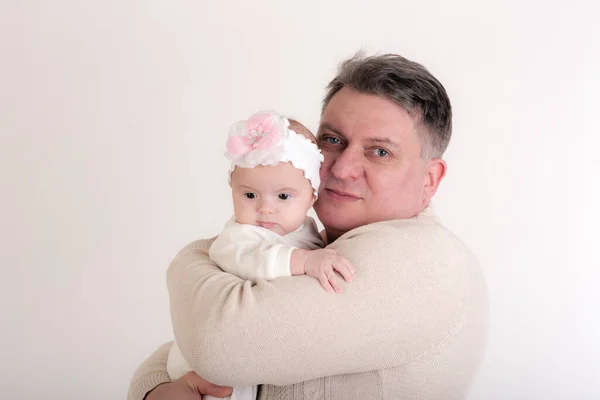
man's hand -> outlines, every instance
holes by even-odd
[[[292,253],[291,262],[291,271],[292,275],[300,275],[305,274],[314,277],[319,280],[324,289],[331,293],[335,292],[340,293],[343,291],[334,271],[338,272],[342,275],[346,282],[351,282],[355,272],[354,268],[346,258],[337,254],[333,249],[320,249],[314,250],[294,249]]]
[[[201,400],[203,395],[208,395],[220,398],[232,395],[232,388],[230,387],[215,385],[205,380],[194,372],[188,372],[180,378],[169,383],[165,383],[158,386],[147,394],[144,400]]]

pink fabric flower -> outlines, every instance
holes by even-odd
[[[249,168],[260,164],[269,165],[276,165],[283,150],[281,143],[288,131],[289,122],[286,118],[272,111],[263,111],[253,115],[246,121],[242,121],[237,123],[232,126],[226,146],[226,157],[240,166]]]

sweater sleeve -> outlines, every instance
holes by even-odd
[[[291,276],[290,269],[291,254],[294,248],[285,244],[279,235],[264,229],[238,224],[226,227],[209,248],[209,257],[224,271],[235,275],[242,279],[254,281],[261,279],[271,280],[280,277]]]
[[[167,360],[172,341],[161,346],[138,367],[131,381],[128,396],[128,400],[140,400],[144,399],[148,392],[152,390],[159,385],[163,383],[167,383],[171,381],[167,372]]]
[[[322,289],[316,279],[306,276],[283,278],[271,281],[260,280],[255,284],[224,273],[193,243],[180,253],[168,269],[168,284],[175,337],[185,357],[203,378],[220,385],[252,385],[264,383],[281,386],[326,376],[364,372],[400,366],[435,351],[459,330],[466,313],[465,303],[470,288],[465,268],[465,252],[458,241],[444,229],[433,225],[408,223],[399,227],[387,226],[363,227],[343,236],[328,247],[347,257],[356,268],[354,282],[344,285],[344,294],[331,294]]]

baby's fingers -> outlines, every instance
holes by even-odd
[[[319,275],[318,279],[323,288],[327,291],[331,293],[335,292],[331,285],[326,272],[322,271]]]
[[[346,258],[342,257],[338,257],[335,262],[333,268],[341,274],[346,282],[352,282],[355,269]]]
[[[343,289],[333,269],[329,269],[327,273],[327,277],[329,282],[333,289],[336,293],[342,293]]]

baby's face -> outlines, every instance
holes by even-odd
[[[312,187],[301,171],[288,162],[284,162],[274,166],[260,166],[253,168],[242,168],[238,167],[232,172],[231,183],[235,217],[238,223],[261,226],[282,235],[292,232],[301,226],[308,211],[315,201]]]

